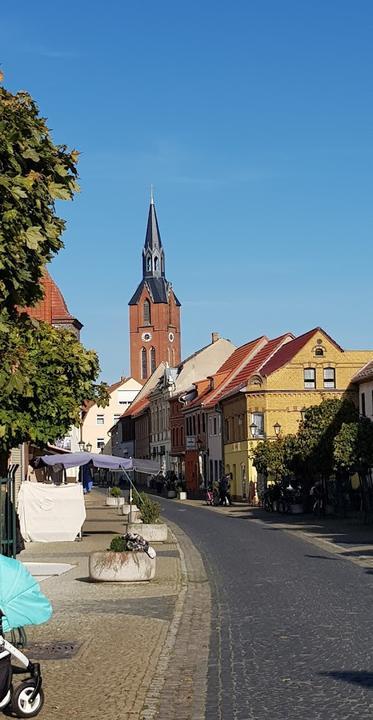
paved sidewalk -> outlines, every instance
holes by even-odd
[[[338,518],[330,516],[317,518],[310,514],[298,515],[282,515],[278,513],[268,513],[261,508],[252,507],[245,503],[236,503],[229,507],[216,506],[207,506],[203,500],[176,501],[177,502],[203,508],[208,512],[216,512],[224,515],[233,520],[259,522],[267,526],[270,531],[282,531],[296,535],[318,547],[333,554],[338,554],[341,559],[345,559],[353,562],[373,573],[373,522],[364,524],[361,518]]]
[[[149,583],[120,584],[112,583],[91,583],[88,579],[88,558],[91,551],[107,549],[112,537],[123,531],[123,518],[116,509],[105,507],[103,495],[95,491],[86,498],[87,515],[82,542],[71,543],[29,544],[20,558],[24,561],[71,563],[75,568],[66,574],[46,579],[42,584],[42,589],[52,602],[54,609],[53,618],[47,625],[27,629],[29,642],[76,642],[81,644],[78,653],[70,659],[56,660],[41,660],[46,698],[45,708],[40,715],[41,720],[58,720],[78,718],[82,720],[116,720],[120,718],[139,720],[162,652],[165,670],[176,638],[168,636],[174,620],[175,608],[187,581],[182,581],[180,557],[175,537],[169,534],[169,543],[157,545],[157,568],[155,580]],[[158,677],[159,687],[163,686],[164,677]],[[168,657],[163,650],[168,647]]]

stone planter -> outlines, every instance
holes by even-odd
[[[167,525],[162,523],[148,524],[144,523],[140,526],[135,523],[129,523],[126,528],[126,532],[133,532],[137,533],[147,541],[151,544],[157,542],[166,542],[168,538],[168,530]]]
[[[179,491],[178,494],[178,499],[181,500],[185,500],[187,499],[187,495],[186,491]]]
[[[124,503],[124,497],[117,497],[107,496],[106,499],[106,506],[113,507],[120,507],[125,504]]]
[[[299,503],[294,503],[290,504],[290,510],[291,514],[299,514],[303,513],[303,505]]]
[[[91,554],[89,560],[89,575],[92,580],[100,582],[133,582],[148,581],[154,578],[156,566],[156,558],[152,559],[144,552],[123,552],[99,551]]]
[[[167,493],[167,497],[170,498],[174,498],[178,495],[177,494],[175,490],[168,490]]]
[[[132,504],[132,522],[137,522],[141,520],[140,509],[134,504]],[[127,523],[129,520],[130,508],[130,504],[124,504],[122,507],[122,512],[123,516],[125,516]]]

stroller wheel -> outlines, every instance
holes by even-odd
[[[44,697],[43,690],[40,689],[33,702],[30,702],[30,697],[35,687],[34,681],[30,680],[22,683],[14,690],[11,703],[12,711],[16,717],[21,718],[35,717],[40,711],[44,703]]]

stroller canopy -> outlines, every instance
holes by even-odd
[[[2,622],[4,632],[27,625],[37,625],[48,621],[52,614],[52,608],[49,601],[41,591],[38,583],[22,563],[14,559],[0,555],[0,609],[3,614]]]

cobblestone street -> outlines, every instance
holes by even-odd
[[[373,633],[371,608],[373,592],[372,577],[368,552],[368,565],[346,561],[355,541],[361,555],[361,536],[364,530],[348,535],[332,525],[331,539],[342,536],[345,542],[337,553],[326,541],[320,540],[323,528],[304,531],[290,522],[290,534],[275,522],[263,522],[250,512],[217,510],[163,501],[163,512],[168,519],[174,521],[190,536],[203,557],[212,592],[212,614],[206,709],[205,720],[342,720],[371,718],[373,713]],[[192,718],[201,716],[186,713],[181,717]]]

